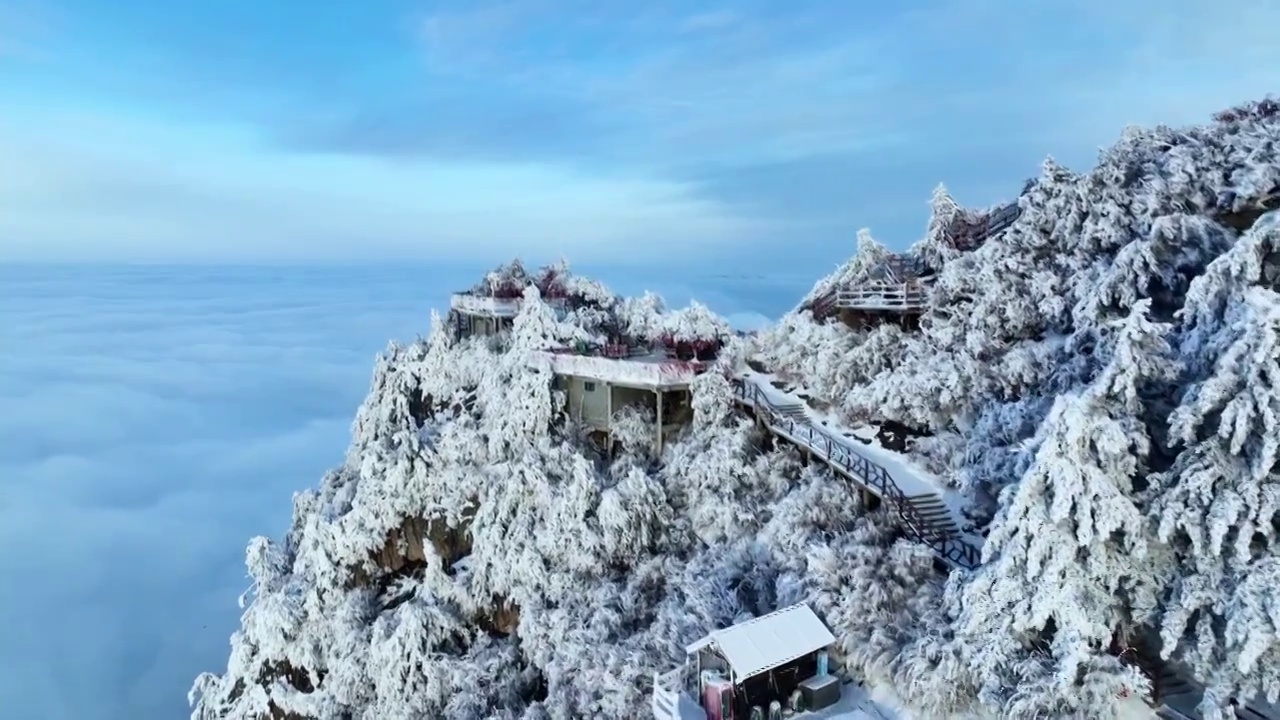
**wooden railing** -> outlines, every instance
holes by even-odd
[[[837,299],[838,293],[834,290],[830,290],[805,302],[800,308],[810,310],[815,320],[821,321],[829,317],[837,308]]]
[[[914,539],[928,546],[941,557],[962,568],[973,569],[980,564],[981,558],[978,549],[954,536],[940,536],[935,532],[936,525],[927,521],[917,510],[886,469],[855,452],[844,443],[808,423],[795,420],[780,413],[778,407],[771,402],[759,386],[742,378],[734,378],[734,394],[739,401],[752,407],[757,414],[763,413],[765,421],[772,431],[806,448],[831,466],[872,491],[893,507]]]
[[[926,285],[917,279],[900,283],[892,283],[880,281],[866,282],[841,290],[837,293],[836,306],[843,309],[864,310],[884,309],[903,311],[923,311],[928,305],[928,293]]]
[[[958,249],[966,251],[974,249],[992,237],[1009,228],[1021,214],[1019,203],[1015,202],[1000,207],[983,216],[967,221],[962,217],[958,218],[954,226],[947,231],[947,238],[952,245]]]
[[[651,706],[656,720],[681,720],[679,705],[679,696],[683,690],[686,668],[682,666],[662,675],[655,673]]]

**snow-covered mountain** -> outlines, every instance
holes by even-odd
[[[455,303],[424,340],[390,347],[379,360],[344,464],[295,500],[293,525],[281,540],[253,539],[246,557],[253,584],[225,674],[200,676],[193,690],[194,718],[646,718],[653,677],[683,660],[685,646],[713,628],[807,601],[834,632],[841,671],[898,697],[904,717],[1114,717],[1137,700],[1211,718],[1274,710],[1280,679],[1280,104],[1267,100],[1229,111],[1200,128],[1129,129],[1089,173],[1076,174],[1048,160],[1014,203],[980,212],[959,207],[940,187],[924,239],[899,256],[862,233],[857,253],[771,329],[743,337],[702,306],[667,311],[658,297],[622,298],[559,265],[530,274],[517,264],[498,269]]]

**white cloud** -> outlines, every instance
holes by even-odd
[[[91,260],[172,259],[298,259],[418,257],[446,260],[534,250],[591,259],[651,259],[678,249],[689,252],[716,246],[743,234],[743,222],[678,182],[623,176],[597,177],[547,164],[400,162],[368,157],[291,153],[263,148],[252,135],[234,127],[204,127],[100,116],[46,114],[0,126],[0,257]]]
[[[21,268],[0,269],[0,303],[6,319],[0,326],[0,439],[0,616],[5,638],[0,644],[0,708],[13,720],[167,719],[184,716],[185,692],[195,673],[225,664],[228,636],[239,616],[234,599],[244,588],[243,547],[253,533],[281,534],[287,527],[292,492],[315,485],[324,469],[341,460],[354,410],[367,386],[372,358],[390,336],[410,337],[427,324],[427,309],[440,293],[423,287],[426,273],[388,272],[373,278],[357,269],[261,271],[255,276],[228,269],[149,269]]]
[[[1280,18],[1280,7],[1265,0],[1232,0],[1212,5],[1194,0],[1048,0],[1033,4],[1002,0],[941,0],[913,5],[799,4],[785,10],[767,3],[740,3],[732,9],[690,15],[685,4],[661,1],[640,6],[581,6],[577,0],[478,3],[430,15],[426,44],[433,69],[451,75],[506,79],[510,84],[591,103],[630,122],[616,160],[668,167],[700,162],[771,163],[818,154],[937,155],[940,176],[948,172],[948,144],[976,147],[1019,144],[1036,148],[1037,154],[1067,153],[1113,140],[1125,124],[1200,121],[1216,108],[1271,91],[1280,49],[1268,32]],[[575,54],[546,53],[546,30],[556,18],[568,43],[582,41],[587,49]]]
[[[185,692],[198,671],[225,669],[229,636],[239,619],[236,596],[245,589],[244,546],[253,534],[281,535],[288,529],[292,492],[317,486],[323,472],[343,458],[355,409],[367,389],[374,356],[391,337],[407,340],[428,328],[429,308],[444,306],[449,291],[479,276],[424,266],[303,268],[0,266],[0,408],[0,629],[0,704],[5,720],[169,720],[185,716]],[[635,291],[649,285],[681,304],[694,295],[753,323],[759,310],[780,313],[805,288],[747,278],[698,279],[676,269],[651,282],[626,268],[602,276]]]

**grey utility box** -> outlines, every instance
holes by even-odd
[[[805,703],[805,707],[811,711],[824,709],[837,703],[841,696],[841,689],[839,679],[832,675],[807,678],[799,684]]]

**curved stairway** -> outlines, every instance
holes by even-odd
[[[736,402],[751,410],[773,436],[790,442],[823,461],[838,474],[873,493],[897,512],[910,535],[933,550],[942,559],[964,569],[973,569],[980,563],[981,551],[961,537],[960,531],[941,497],[935,494],[907,495],[887,470],[858,452],[853,441],[831,433],[812,422],[806,404],[796,401],[773,399],[754,379],[740,377],[732,379]]]

